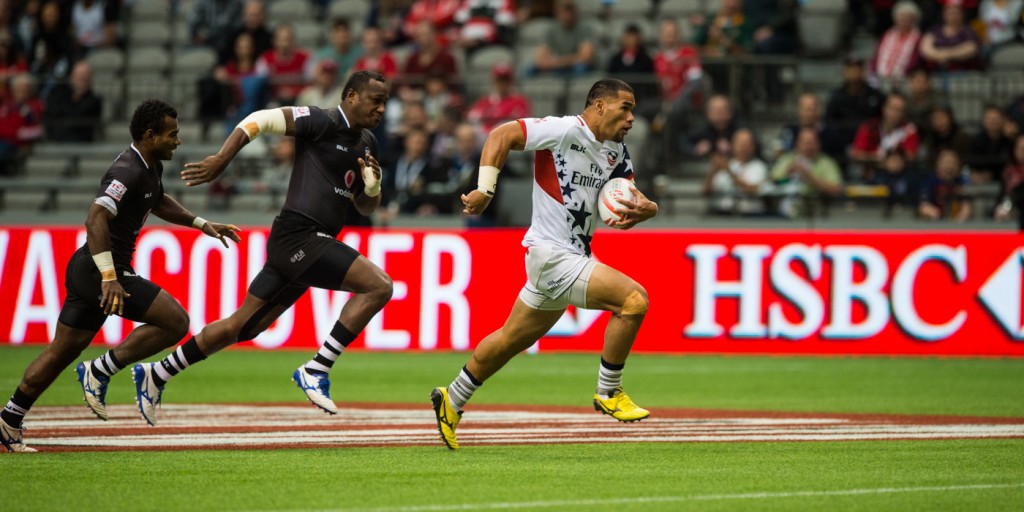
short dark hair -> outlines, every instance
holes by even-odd
[[[610,78],[597,81],[591,88],[587,96],[586,101],[585,108],[590,106],[599,99],[606,98],[612,96],[617,96],[620,91],[625,91],[634,94],[633,88],[625,82],[617,79]]]
[[[344,86],[342,94],[342,98],[346,98],[351,91],[357,93],[362,92],[370,81],[379,81],[386,84],[386,79],[381,73],[367,70],[364,70],[353,73]]]
[[[140,104],[135,110],[130,121],[130,131],[133,141],[140,141],[147,130],[152,130],[156,133],[161,133],[164,129],[164,117],[177,118],[178,114],[175,108],[163,101],[158,99],[147,99]]]
[[[333,20],[332,25],[333,29],[341,28],[350,29],[351,25],[349,19],[344,17],[338,17]]]

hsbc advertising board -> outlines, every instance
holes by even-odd
[[[593,242],[595,258],[625,272],[648,289],[650,309],[633,350],[651,353],[852,354],[907,355],[1024,356],[1024,330],[1021,305],[1024,238],[1005,232],[688,231],[684,230],[598,231]],[[352,346],[374,350],[466,350],[502,324],[525,279],[521,229],[479,230],[347,230],[340,238],[386,270],[394,280],[394,297]],[[267,228],[245,228],[240,245],[227,248],[194,230],[156,228],[142,231],[135,256],[135,269],[171,293],[189,311],[192,332],[234,311],[244,297],[246,286],[264,264]],[[0,228],[0,343],[46,343],[52,337],[64,292],[65,266],[73,252],[84,242],[84,230],[64,228]],[[266,349],[315,347],[328,334],[349,294],[313,289],[248,346]],[[570,309],[533,351],[600,351],[608,313]],[[133,326],[112,316],[97,336],[99,343],[119,343]]]

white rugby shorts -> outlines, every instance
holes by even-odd
[[[589,257],[549,246],[538,245],[529,247],[525,260],[528,280],[518,296],[526,305],[538,310],[564,310],[569,304],[586,309],[586,299],[587,289],[596,261]]]

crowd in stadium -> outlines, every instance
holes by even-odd
[[[214,49],[218,62],[195,84],[196,110],[182,115],[231,128],[253,110],[280,105],[336,106],[347,75],[365,69],[382,72],[393,85],[386,121],[377,132],[386,156],[385,208],[380,223],[397,214],[428,215],[454,213],[457,194],[473,182],[483,135],[501,122],[522,117],[572,113],[583,98],[569,98],[566,112],[537,111],[517,86],[544,77],[619,76],[633,84],[638,100],[637,115],[649,128],[644,153],[662,155],[645,163],[661,163],[675,157],[704,170],[703,188],[711,214],[799,216],[815,202],[792,197],[842,196],[854,185],[883,197],[888,209],[903,209],[925,219],[1007,218],[1022,194],[1024,179],[1024,96],[1009,104],[987,105],[978,125],[961,124],[944,91],[947,76],[982,70],[1002,53],[1019,51],[1024,28],[1021,0],[882,0],[846,2],[841,46],[830,59],[842,62],[842,80],[830,94],[791,94],[780,70],[769,67],[759,86],[768,100],[790,106],[790,119],[776,135],[751,128],[758,114],[726,93],[730,78],[708,62],[753,55],[803,57],[797,14],[815,0],[722,0],[691,3],[705,8],[684,16],[663,16],[668,1],[378,0],[356,16],[340,16],[329,0],[311,0],[310,14],[325,29],[320,46],[300,46],[294,25],[273,20],[266,4],[285,0],[183,0],[170,2],[173,15],[188,22],[188,46]],[[132,52],[123,35],[131,12],[141,0],[0,0],[0,158],[3,174],[14,174],[36,140],[87,142],[101,137],[105,103],[122,101],[94,93],[88,54],[105,46]],[[484,78],[470,74],[464,64],[489,47],[523,49],[520,27],[544,17],[556,20],[528,53],[490,64],[486,88],[466,85]],[[280,139],[269,152],[273,161],[258,180],[271,187],[285,178],[294,142]],[[1000,191],[988,201],[973,201],[963,189],[988,184]],[[853,35],[872,38],[874,52],[851,53]],[[616,14],[625,5],[644,4],[643,12],[632,18]],[[212,192],[229,196],[235,189],[227,180]]]

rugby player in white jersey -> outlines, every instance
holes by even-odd
[[[595,409],[626,423],[647,418],[650,412],[635,405],[621,388],[622,370],[648,306],[647,292],[641,285],[617,270],[591,259],[590,241],[598,221],[597,204],[600,187],[612,177],[633,178],[633,167],[623,140],[634,122],[633,110],[636,102],[631,86],[617,79],[603,79],[591,86],[582,115],[523,119],[501,125],[488,135],[481,156],[478,188],[462,197],[465,214],[480,214],[488,205],[495,190],[499,171],[511,150],[535,151],[532,222],[525,237],[527,281],[503,326],[482,340],[450,386],[435,388],[430,395],[442,440],[449,449],[458,449],[455,431],[464,407],[476,389],[517,354],[531,346],[554,326],[570,304],[580,308],[606,310],[612,313],[606,331],[594,401]],[[626,230],[657,215],[658,206],[635,189],[635,201],[622,201],[623,219],[615,226]]]

